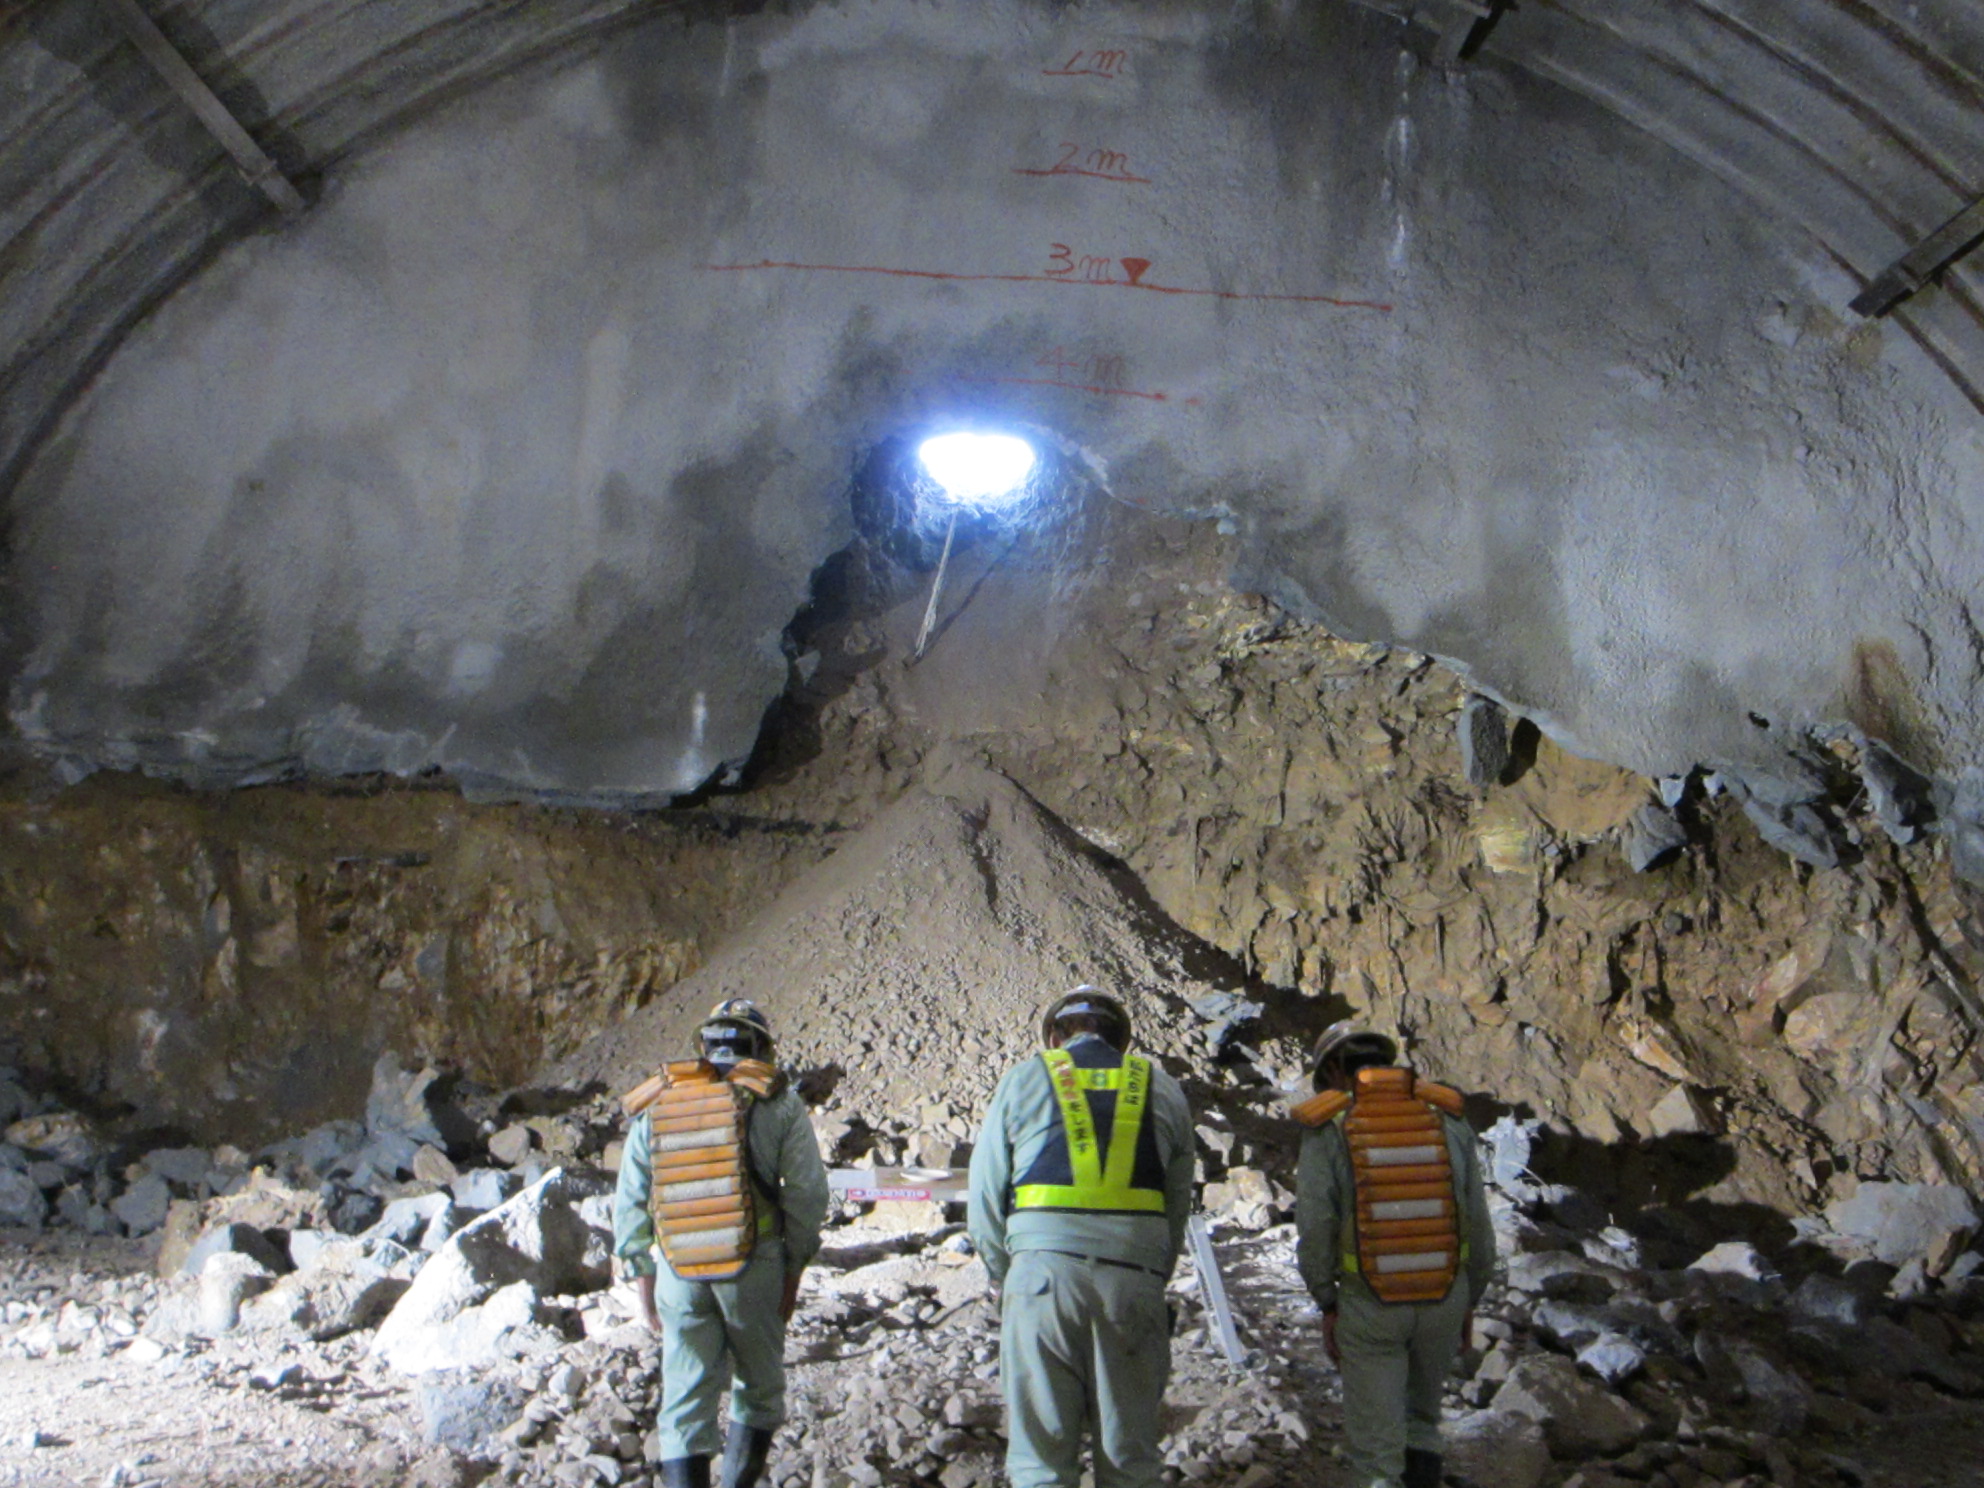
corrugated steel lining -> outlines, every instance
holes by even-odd
[[[93,0],[45,0],[66,7],[84,39],[58,62],[19,19],[0,37],[0,243],[0,494],[10,489],[29,455],[64,406],[139,318],[223,246],[271,220],[227,159],[108,25],[88,26]],[[580,47],[600,34],[675,7],[676,0],[567,0],[552,8],[533,0],[406,0],[393,4],[291,0],[285,5],[186,0],[153,11],[170,36],[190,20],[269,103],[268,126],[293,141],[319,172],[425,111],[495,79]],[[168,165],[153,158],[168,135],[179,143]]]
[[[1984,189],[1984,4],[1966,0],[1529,0],[1496,25],[1476,66],[1499,60],[1543,75],[1620,113],[1805,230],[1834,260],[1865,282]],[[0,492],[10,486],[28,449],[73,390],[141,314],[221,246],[267,219],[222,153],[90,9],[96,0],[45,0],[8,16],[0,40],[0,344]],[[266,124],[322,171],[362,149],[422,110],[673,5],[669,0],[286,0],[179,0],[147,6],[196,62],[222,65],[266,102]],[[1971,261],[1893,316],[1984,409],[1984,270]],[[1451,0],[1355,0],[1421,26],[1443,27],[1463,13]],[[60,58],[42,43],[51,26],[64,27]]]

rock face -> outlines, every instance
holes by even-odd
[[[1551,1355],[1531,1355],[1518,1362],[1494,1399],[1497,1413],[1520,1415],[1539,1424],[1553,1458],[1576,1460],[1621,1452],[1640,1438],[1652,1424],[1645,1415],[1630,1404],[1584,1380],[1570,1361]]]
[[[1476,1488],[1538,1488],[1551,1469],[1551,1456],[1543,1427],[1536,1419],[1514,1410],[1496,1409],[1465,1414],[1444,1424],[1448,1469]]]
[[[559,1169],[458,1232],[428,1261],[381,1325],[372,1344],[375,1353],[406,1374],[474,1367],[543,1339],[556,1339],[542,1298],[593,1290],[610,1278],[611,1236],[589,1225],[579,1212],[580,1201],[607,1191],[604,1180]]]
[[[1933,1262],[1932,1271],[1939,1272],[1978,1231],[1979,1217],[1974,1201],[1966,1191],[1952,1186],[1874,1182],[1864,1182],[1852,1195],[1829,1204],[1825,1216],[1836,1234],[1881,1262],[1899,1267],[1912,1261]]]

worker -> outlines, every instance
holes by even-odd
[[[1474,1137],[1462,1118],[1460,1094],[1400,1067],[1394,1040],[1346,1021],[1326,1029],[1313,1050],[1315,1096],[1293,1111],[1304,1127],[1298,1164],[1298,1264],[1302,1278],[1323,1314],[1325,1348],[1341,1372],[1349,1488],[1439,1488],[1441,1481],[1440,1409],[1443,1386],[1471,1329],[1472,1310],[1489,1282],[1496,1249]]]
[[[970,1163],[968,1230],[1000,1299],[1001,1377],[1008,1414],[1007,1480],[1015,1488],[1078,1484],[1083,1434],[1091,1440],[1095,1488],[1154,1488],[1161,1482],[1160,1409],[1171,1360],[1165,1287],[1183,1242],[1195,1170],[1190,1109],[1176,1081],[1149,1058],[1131,1053],[1132,1024],[1122,1002],[1085,984],[1053,1001],[1042,1018],[1043,1053],[1005,1074],[993,1097]]]
[[[751,1488],[764,1472],[775,1430],[785,1418],[783,1345],[804,1269],[817,1255],[830,1198],[819,1147],[806,1110],[774,1064],[770,1022],[749,1000],[732,999],[719,1003],[699,1029],[700,1058],[672,1063],[624,1099],[633,1118],[622,1157],[615,1203],[615,1254],[634,1280],[643,1319],[663,1339],[661,1398],[656,1425],[664,1488],[710,1488],[712,1456],[723,1446],[722,1488]],[[728,1436],[718,1437],[717,1403],[727,1380],[731,1385]],[[666,1263],[657,1274],[656,1247]]]

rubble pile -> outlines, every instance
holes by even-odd
[[[1148,908],[1119,868],[1048,815],[1007,777],[961,764],[934,773],[828,860],[802,876],[696,972],[556,1066],[559,1078],[629,1088],[693,1040],[696,1024],[718,1000],[744,995],[764,1008],[779,1033],[780,1057],[827,1112],[857,1117],[882,1161],[936,1161],[975,1127],[999,1074],[1038,1048],[1037,1020],[1051,996],[1083,981],[1114,988],[1130,1000],[1142,1047],[1181,1064],[1200,1050],[1200,1022],[1188,1003],[1219,992],[1191,962],[1198,947]]]
[[[541,1091],[457,1102],[449,1081],[384,1060],[364,1120],[330,1125],[250,1154],[171,1147],[69,1171],[114,1216],[122,1199],[158,1178],[169,1192],[149,1234],[129,1239],[70,1225],[58,1201],[0,1282],[0,1383],[66,1378],[63,1392],[16,1392],[0,1408],[0,1483],[302,1484],[461,1488],[473,1482],[573,1488],[653,1482],[659,1350],[609,1270],[611,1170],[620,1129],[607,1096]],[[1952,1187],[1872,1181],[1758,1243],[1740,1237],[1752,1215],[1623,1208],[1614,1196],[1548,1180],[1550,1132],[1509,1115],[1483,1136],[1505,1266],[1449,1394],[1450,1483],[1465,1488],[1914,1488],[1933,1483],[1951,1444],[1984,1434],[1984,1264],[1976,1205]],[[957,1217],[933,1205],[882,1204],[836,1217],[789,1339],[792,1414],[769,1467],[776,1488],[993,1484],[1003,1452],[995,1305]],[[1200,1106],[1201,1191],[1249,1358],[1238,1368],[1222,1354],[1189,1259],[1174,1279],[1176,1369],[1167,1400],[1167,1474],[1178,1483],[1257,1488],[1294,1479],[1328,1485],[1339,1434],[1336,1377],[1295,1268],[1290,1192],[1275,1176],[1296,1135],[1244,1101],[1213,1097]],[[91,1127],[75,1114],[47,1108],[30,1117],[71,1143]],[[36,1148],[12,1172],[58,1161]]]

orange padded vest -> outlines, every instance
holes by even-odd
[[[1354,1093],[1323,1092],[1293,1109],[1296,1120],[1314,1128],[1341,1118],[1351,1161],[1355,1193],[1353,1223],[1346,1224],[1340,1244],[1344,1271],[1361,1274],[1374,1293],[1384,1302],[1431,1302],[1444,1297],[1453,1285],[1463,1253],[1454,1181],[1441,1110],[1458,1117],[1464,1104],[1457,1090],[1417,1079],[1408,1068],[1368,1068],[1357,1072]]]
[[[622,1099],[631,1117],[645,1111],[650,1121],[651,1184],[649,1205],[659,1246],[672,1271],[684,1280],[715,1281],[735,1278],[747,1265],[758,1237],[772,1230],[776,1217],[769,1209],[761,1210],[748,1162],[747,1129],[753,1099],[775,1095],[780,1077],[774,1067],[758,1061],[737,1061],[726,1075],[704,1060],[676,1061]]]

